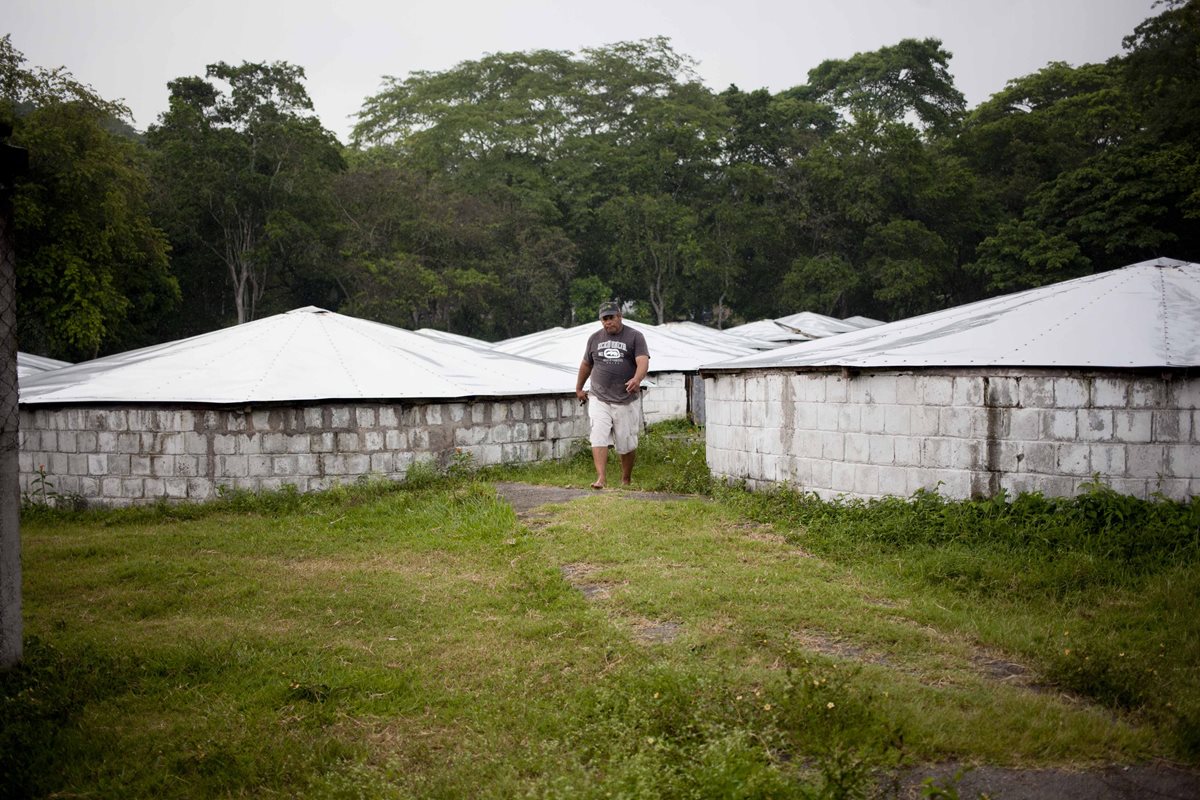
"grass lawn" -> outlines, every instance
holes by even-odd
[[[654,503],[611,490],[518,519],[489,481],[501,478],[584,486],[591,480],[590,453],[557,465],[474,474],[460,463],[448,479],[416,474],[407,486],[361,485],[314,496],[236,496],[209,506],[70,514],[31,510],[23,521],[27,664],[0,677],[0,796],[619,797],[869,797],[888,768],[946,760],[1021,766],[1085,766],[1160,758],[1200,764],[1200,505],[1131,502],[1099,491],[1079,502],[947,503],[926,495],[905,503],[829,504],[786,492],[754,495],[709,485],[696,432],[668,425],[646,438],[635,488],[706,492],[696,499]]]

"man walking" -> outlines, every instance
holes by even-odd
[[[618,303],[606,302],[600,306],[599,315],[603,327],[590,336],[577,376],[576,395],[582,402],[587,401],[590,424],[590,439],[597,478],[591,488],[602,489],[606,486],[606,473],[609,445],[613,446],[621,459],[622,485],[630,485],[641,423],[641,410],[638,402],[640,385],[648,370],[649,353],[644,336],[638,331],[624,325]],[[591,379],[591,396],[582,388],[590,375]]]

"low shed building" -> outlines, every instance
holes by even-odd
[[[841,495],[868,498],[934,489],[954,498],[1034,491],[1068,497],[1095,478],[1121,492],[1144,498],[1160,493],[1183,500],[1200,491],[1200,264],[1161,259],[702,368],[707,400],[707,456],[713,474],[757,487],[784,484],[828,498]]]
[[[639,331],[645,336],[650,353],[649,381],[642,398],[644,421],[648,424],[673,419],[691,418],[703,424],[703,384],[699,378],[699,366],[706,362],[735,357],[757,352],[751,345],[715,331],[716,336],[700,336],[674,332],[666,328],[625,319],[624,324]],[[564,329],[556,329],[495,344],[494,350],[555,363],[576,373],[582,360],[590,334],[601,328],[599,320]]]
[[[209,500],[221,487],[260,490],[292,485],[303,492],[372,475],[398,480],[417,462],[445,463],[463,453],[479,464],[532,461],[564,456],[587,431],[586,415],[573,396],[575,372],[550,364],[433,339],[392,327],[309,307],[207,334],[74,365],[22,380],[20,402],[20,482],[23,493],[49,487],[52,493],[83,498],[88,504],[118,506],[159,500]]]

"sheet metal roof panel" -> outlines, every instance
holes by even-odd
[[[17,369],[18,379],[69,366],[72,363],[18,351],[17,356]]]
[[[733,334],[725,330],[719,330],[697,323],[689,321],[666,322],[657,328],[681,336],[694,342],[712,343],[720,347],[732,345],[740,347],[749,347],[756,350],[770,349],[778,344]]]
[[[803,335],[794,329],[782,325],[774,320],[764,319],[726,329],[727,334],[763,341],[774,344],[793,342],[791,343],[810,341],[812,337]]]
[[[499,345],[516,346],[520,343],[528,341],[538,340],[549,335],[554,332],[562,331],[564,329],[560,326],[555,326],[551,328],[498,341],[490,344],[491,348]]]
[[[649,373],[696,371],[702,363],[746,355],[756,352],[753,347],[735,342],[724,343],[700,341],[695,337],[673,333],[658,326],[624,320],[624,324],[644,333],[650,353]],[[594,332],[603,329],[597,320],[564,330],[544,332],[543,336],[527,336],[518,341],[501,342],[493,346],[493,350],[521,355],[556,364],[576,370],[582,360],[588,337]]]
[[[487,341],[463,335],[441,330],[426,328],[421,328],[412,332],[417,334],[438,340],[463,345],[477,347],[490,348],[492,344]]]
[[[856,328],[863,328],[872,327],[884,324],[884,321],[860,315],[850,316],[841,320],[848,324],[852,325]]]
[[[806,311],[774,319],[776,323],[795,330],[810,338],[822,338],[856,330],[862,327],[833,317]]]
[[[837,366],[852,367],[1005,366],[1108,368],[1185,367],[1200,366],[1200,264],[1162,259],[1011,294],[744,358],[704,365],[712,369],[737,369],[759,367]]]
[[[86,362],[29,380],[21,388],[21,403],[118,402],[180,402],[216,404],[350,399],[431,399],[571,393],[574,385],[574,371],[481,348],[468,347],[440,341],[393,327],[309,307],[206,334]]]

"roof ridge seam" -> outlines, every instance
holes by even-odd
[[[1167,300],[1164,274],[1166,269],[1160,269],[1155,273],[1158,279],[1160,292],[1160,314],[1163,326],[1163,340],[1165,352],[1165,360],[1168,366],[1173,363],[1170,335],[1169,320],[1169,316],[1167,312]]]
[[[250,400],[255,396],[255,393],[265,380],[271,369],[294,338],[300,326],[298,322],[293,328],[287,339],[283,344],[276,352],[270,363],[264,368],[261,376],[257,382],[246,393],[247,399]],[[286,317],[286,313],[272,317],[264,318],[267,320],[278,318],[282,320]]]
[[[343,370],[349,378],[357,393],[362,395],[363,391],[361,387],[358,383],[353,372],[347,366],[345,360],[333,339],[330,335],[325,324],[325,318],[320,318],[320,327],[323,334],[326,338],[339,363]]]

